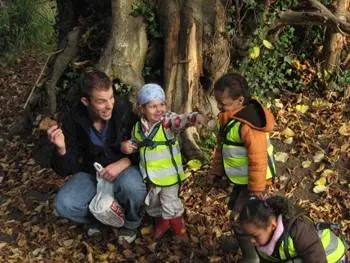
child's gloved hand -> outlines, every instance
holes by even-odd
[[[136,151],[137,151],[138,147],[137,145],[130,140],[126,140],[128,141],[123,141],[121,144],[121,152],[125,154],[130,154]]]

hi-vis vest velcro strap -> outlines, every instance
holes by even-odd
[[[152,132],[146,137],[142,130],[140,122],[137,122],[133,130],[133,134],[140,151],[140,162],[139,164],[141,172],[144,178],[149,180],[154,184],[160,186],[170,186],[181,182],[184,178],[184,174],[180,149],[178,141],[174,138],[168,139],[163,127],[160,123],[152,129]]]
[[[243,185],[248,184],[248,178],[249,170],[248,172],[249,163],[247,149],[242,141],[240,133],[240,129],[242,124],[238,120],[232,119],[227,122],[226,126],[220,127],[219,132],[223,143],[222,152],[223,161],[225,172],[230,181],[235,184]],[[266,179],[269,179],[275,176],[275,166],[273,158],[273,147],[269,139],[268,134],[266,134],[267,142],[267,158],[268,168],[266,172]]]
[[[319,237],[321,241],[323,248],[324,248],[327,260],[328,263],[335,263],[339,261],[344,255],[346,251],[345,245],[344,245],[343,241],[339,238],[332,232],[330,228],[324,228],[320,229],[316,229]],[[293,240],[290,236],[289,232],[287,227],[287,232],[284,233],[282,241],[279,247],[279,251],[280,259],[287,262],[298,262],[297,259],[301,261],[298,257],[297,251],[296,251]]]

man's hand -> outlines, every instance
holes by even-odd
[[[59,155],[64,155],[66,152],[65,137],[62,130],[56,125],[54,125],[47,130],[48,137],[51,143],[53,143],[56,147],[57,151]]]
[[[131,163],[129,159],[127,158],[123,158],[119,160],[106,166],[99,174],[99,175],[105,179],[110,182],[113,182],[120,173],[131,165]]]
[[[130,154],[134,152],[138,149],[137,145],[136,145],[130,140],[126,140],[128,141],[123,141],[121,144],[121,152],[125,154]]]

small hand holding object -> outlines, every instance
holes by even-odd
[[[60,129],[58,125],[54,125],[50,127],[47,130],[48,137],[51,143],[53,143],[56,147],[59,154],[64,155],[66,151],[65,138],[65,137],[61,128]]]
[[[136,151],[138,148],[137,144],[135,143],[131,140],[126,140],[128,141],[123,141],[121,144],[121,151],[125,154],[130,154]]]

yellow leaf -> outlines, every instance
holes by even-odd
[[[184,177],[185,179],[191,176],[192,174],[192,172],[190,171],[185,171],[184,173]]]
[[[325,100],[320,98],[316,98],[312,103],[312,106],[317,108],[322,107],[329,107],[329,109],[332,105],[333,104]]]
[[[219,238],[222,234],[222,233],[221,229],[217,226],[215,227],[214,227],[213,231],[215,232],[216,236],[216,238]]]
[[[337,172],[330,169],[326,169],[322,172],[321,176],[325,178],[331,175],[336,174],[337,174]]]
[[[249,49],[249,57],[253,59],[255,59],[259,57],[260,53],[260,48],[257,46],[255,46]]]
[[[263,41],[262,41],[264,46],[269,49],[273,49],[274,48],[272,44],[268,41],[264,39]]]
[[[105,253],[98,255],[98,259],[101,261],[106,261],[108,259],[109,255],[109,253]]]
[[[292,64],[296,69],[301,70],[302,68],[300,61],[296,59],[295,58],[292,62]]]
[[[276,161],[284,163],[288,160],[289,155],[287,153],[283,152],[277,152],[274,154],[275,160]]]
[[[317,151],[315,155],[313,157],[314,162],[317,163],[321,161],[324,157],[324,152],[322,151]]]
[[[341,127],[340,127],[338,131],[341,135],[346,136],[350,136],[350,123],[347,124],[343,123]]]
[[[283,141],[284,143],[289,145],[293,143],[293,137],[289,137],[287,138]]]
[[[283,103],[279,100],[281,99],[275,99],[274,102],[275,106],[281,109],[284,107]]]
[[[314,182],[314,185],[323,186],[325,186],[327,181],[325,177],[321,176],[319,179]]]
[[[307,160],[302,162],[302,167],[305,168],[309,168],[311,166],[312,162],[313,161]]]
[[[200,169],[202,165],[201,161],[196,159],[194,159],[187,162],[187,167],[188,169],[186,170],[192,171],[196,171]]]
[[[141,230],[142,237],[143,236],[148,235],[152,233],[153,226],[152,228],[151,224],[150,226],[143,227]]]
[[[294,130],[292,130],[288,127],[280,133],[282,134],[280,135],[284,135],[286,137],[292,137],[296,134],[292,131]]]
[[[320,193],[326,191],[328,188],[328,186],[321,186],[317,185],[313,188],[313,192],[316,193]]]
[[[116,251],[116,249],[115,245],[114,245],[110,243],[109,244],[108,242],[107,247],[110,252],[112,252]]]
[[[320,172],[325,168],[325,164],[323,163],[321,163],[321,164],[316,171],[316,172]]]
[[[296,108],[296,110],[302,113],[304,113],[308,110],[309,106],[300,104],[301,105],[297,105]]]

